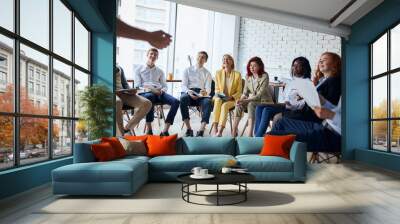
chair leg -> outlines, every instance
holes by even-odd
[[[229,119],[231,134],[233,131],[232,117],[232,113],[230,110],[229,113]]]
[[[211,125],[209,132],[209,135],[211,135],[212,129],[213,131],[215,125],[214,121]]]
[[[247,120],[244,127],[243,128],[241,133],[240,136],[244,136],[243,135],[247,128],[248,126],[248,122],[250,121]]]

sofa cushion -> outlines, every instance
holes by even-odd
[[[101,162],[113,160],[118,158],[115,151],[110,143],[107,142],[103,142],[98,144],[93,144],[91,145],[91,149],[96,159],[96,161],[100,161]]]
[[[79,163],[67,165],[53,170],[53,181],[64,182],[128,182],[132,181],[133,173],[143,172],[142,176],[147,176],[147,162],[137,159],[132,159],[128,160],[124,160],[118,160],[106,162]]]
[[[292,172],[293,170],[293,165],[292,161],[281,157],[273,156],[248,155],[239,155],[235,157],[238,161],[241,168],[247,168],[249,172]]]
[[[96,160],[96,159],[92,151],[91,150],[91,145],[94,144],[98,144],[102,141],[98,140],[94,140],[92,141],[85,142],[79,143],[75,143],[73,159],[73,162],[76,163],[95,162]]]
[[[264,137],[264,144],[262,150],[261,149],[260,155],[265,156],[277,156],[282,157],[288,159],[290,159],[290,150],[293,143],[295,141],[296,135],[274,135],[266,134]]]
[[[211,154],[209,155],[183,155],[167,156],[163,156],[155,157],[149,160],[149,170],[153,172],[155,171],[172,172],[170,171],[179,172],[191,172],[192,167],[202,167],[208,169],[213,172],[219,171],[227,162],[227,161],[231,159],[236,159],[230,155],[219,155]]]
[[[235,151],[235,139],[231,137],[219,137],[221,138],[209,137],[196,138],[190,137],[184,137],[178,142],[177,146],[178,154],[192,155],[209,154],[219,154],[234,155]]]
[[[237,137],[236,140],[237,142],[236,155],[253,154],[258,154],[260,153],[264,143],[264,138],[262,137]]]
[[[117,137],[104,137],[101,139],[102,143],[105,142],[109,143],[112,147],[114,151],[117,158],[121,158],[126,156],[126,152],[123,146]]]
[[[175,155],[176,153],[176,144],[177,134],[173,134],[175,135],[167,136],[160,136],[152,135],[148,136],[146,142],[147,142],[148,150],[148,156],[152,157],[156,156],[171,155]]]

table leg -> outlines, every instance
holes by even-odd
[[[217,206],[219,206],[219,184],[217,184]]]
[[[195,192],[197,192],[198,191],[197,184],[195,184]]]

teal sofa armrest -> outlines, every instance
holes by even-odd
[[[306,144],[304,143],[295,141],[292,145],[290,152],[290,159],[293,163],[293,177],[294,181],[305,181],[306,179],[307,159],[307,151]]]
[[[91,145],[100,143],[100,140],[93,140],[95,141],[91,141],[79,143],[75,143],[74,147],[73,158],[73,163],[78,163],[95,162],[96,160],[91,150]]]

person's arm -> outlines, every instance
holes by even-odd
[[[186,68],[184,71],[182,79],[181,92],[187,93],[189,91],[188,84],[189,68]]]
[[[143,81],[140,75],[140,73],[141,67],[138,67],[135,71],[134,86],[134,88],[139,89],[143,89]]]
[[[161,91],[166,92],[167,92],[168,88],[166,81],[166,78],[164,73],[160,68],[159,70],[161,74],[160,77],[160,81],[159,79],[161,86],[162,86]]]
[[[221,91],[220,87],[220,85],[221,79],[220,81],[221,72],[219,71],[217,71],[215,77],[215,94],[220,94],[223,92],[223,88]]]
[[[212,78],[211,73],[207,71],[207,73],[205,83],[205,88],[207,92],[207,94],[208,96],[211,92]]]
[[[121,19],[117,17],[116,32],[117,36],[131,39],[147,41],[151,45],[154,47],[161,49],[167,47],[171,42],[171,35],[168,34],[161,30],[152,32],[149,32],[132,26],[122,21]]]
[[[240,99],[242,92],[242,83],[241,74],[239,72],[235,72],[237,75],[238,73],[237,78],[237,83],[236,88],[234,92],[234,94],[232,94],[233,100],[235,100],[235,101],[239,99]]]

